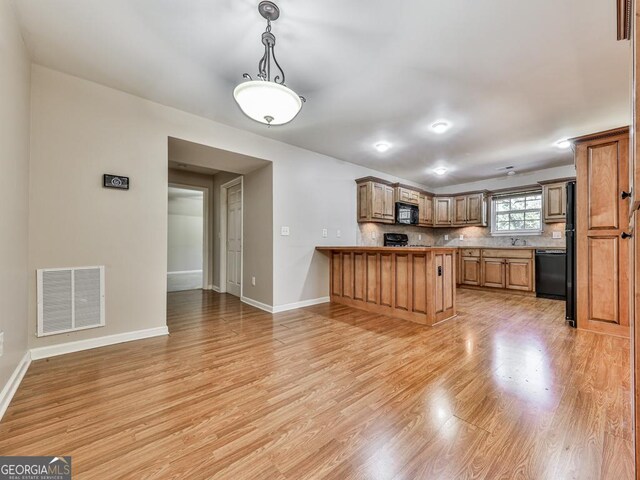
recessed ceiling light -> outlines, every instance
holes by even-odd
[[[441,134],[447,131],[451,126],[451,124],[447,121],[443,120],[439,120],[431,125],[431,129],[437,134]]]
[[[437,175],[443,175],[447,173],[448,169],[444,167],[438,167],[433,170]]]
[[[376,143],[375,146],[376,150],[382,153],[386,152],[387,151],[391,148],[391,145],[389,143],[385,142],[378,142],[380,143]]]
[[[566,139],[561,139],[555,143],[555,146],[561,149],[566,149],[570,147],[571,145],[571,143]]]
[[[509,170],[507,173],[508,176],[512,176],[516,174],[516,171],[512,170]]]

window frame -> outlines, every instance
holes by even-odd
[[[491,236],[537,236],[542,235],[544,226],[543,225],[543,214],[544,204],[542,190],[525,190],[521,191],[515,191],[509,194],[492,196],[490,202],[490,230]],[[496,202],[500,200],[529,196],[534,194],[540,196],[540,228],[535,230],[527,229],[503,231],[497,230],[497,220],[496,222],[497,213]],[[522,213],[534,211],[539,209],[525,209],[521,210],[513,210],[505,213]]]

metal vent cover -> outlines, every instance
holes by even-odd
[[[105,322],[104,266],[44,269],[37,270],[37,294],[38,304],[37,327],[37,336],[45,336],[104,326]]]

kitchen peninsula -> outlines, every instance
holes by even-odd
[[[456,289],[455,248],[439,247],[407,247],[324,246],[315,248],[330,257],[330,298],[333,302],[392,316],[431,326],[439,322],[452,318],[456,315]]]

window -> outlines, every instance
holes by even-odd
[[[542,194],[538,191],[524,192],[513,194],[506,196],[496,196],[492,198],[492,202],[491,229],[492,235],[505,235],[540,234],[542,231]]]

